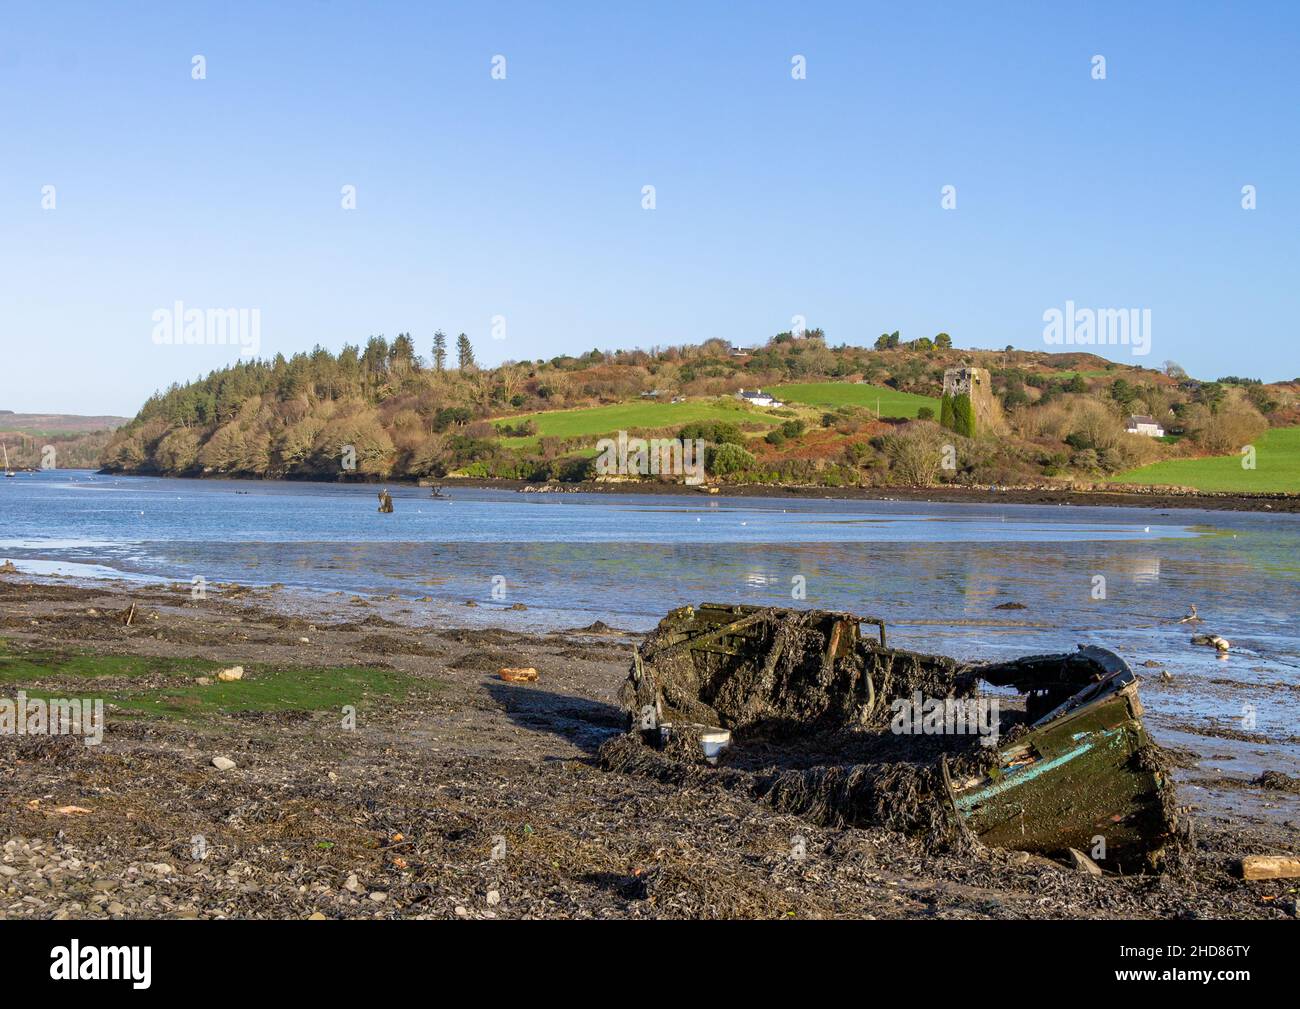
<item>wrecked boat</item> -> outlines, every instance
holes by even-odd
[[[1165,760],[1143,726],[1137,678],[1124,659],[1104,648],[1080,646],[1077,651],[980,664],[888,647],[884,620],[847,613],[706,603],[671,611],[637,648],[621,699],[630,723],[627,735],[605,744],[600,758],[607,769],[648,775],[679,785],[714,783],[825,824],[840,826],[880,825],[923,835],[935,844],[952,845],[976,839],[986,844],[1052,856],[1071,848],[1087,853],[1102,867],[1129,872],[1160,868],[1182,826]]]

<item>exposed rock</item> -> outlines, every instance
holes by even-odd
[[[1067,861],[1070,866],[1075,869],[1093,876],[1103,876],[1103,869],[1087,855],[1075,848],[1068,848],[1066,851]]]

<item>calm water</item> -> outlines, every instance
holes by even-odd
[[[1079,643],[1103,643],[1137,664],[1154,657],[1177,677],[1172,688],[1149,683],[1143,696],[1154,722],[1239,718],[1242,704],[1254,704],[1257,730],[1282,738],[1299,735],[1300,673],[1300,516],[1135,509],[740,499],[630,495],[526,495],[505,491],[453,490],[444,502],[417,488],[394,488],[395,515],[378,514],[375,487],[106,477],[80,471],[56,471],[0,481],[0,557],[36,574],[264,584],[281,583],[315,607],[343,606],[350,595],[400,596],[384,603],[398,618],[425,623],[491,623],[520,628],[575,627],[600,619],[619,627],[647,629],[672,606],[705,600],[816,606],[882,616],[894,627],[892,643],[971,659],[1072,648]],[[1191,631],[1176,622],[1191,603],[1235,647],[1228,660],[1188,643]],[[1024,610],[995,610],[1004,602],[1022,602]],[[1105,579],[1105,598],[1095,598],[1099,576]],[[807,599],[791,600],[800,579]],[[1252,761],[1268,763],[1254,743]]]

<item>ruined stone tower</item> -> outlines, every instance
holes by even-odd
[[[1000,405],[994,396],[990,374],[985,368],[962,366],[947,369],[944,374],[943,392],[940,421],[943,426],[968,437],[1001,431],[1003,427]]]

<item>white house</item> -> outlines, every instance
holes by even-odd
[[[1165,431],[1153,417],[1141,415],[1130,415],[1126,423],[1126,433],[1137,434],[1156,438],[1165,436]]]
[[[741,387],[736,397],[752,405],[762,407],[780,407],[784,405],[769,394],[763,393],[761,389],[747,391]]]

